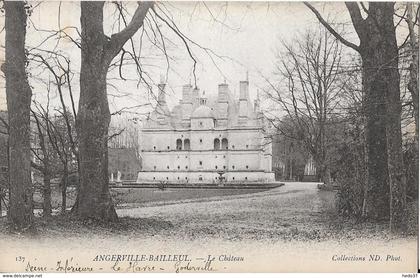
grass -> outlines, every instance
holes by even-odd
[[[260,189],[230,189],[222,188],[218,189],[196,188],[198,189],[190,188],[167,188],[163,190],[156,188],[113,188],[109,190],[116,206],[124,206],[128,204],[142,204],[162,202],[163,203],[170,203],[184,200],[201,199],[223,196],[250,194],[269,190],[264,188]],[[59,189],[53,186],[52,191],[52,207],[56,209],[61,208],[61,193]],[[76,192],[75,188],[68,188],[67,193],[67,208],[73,207],[76,197]],[[40,191],[36,191],[34,195],[35,208],[42,209],[42,197]]]
[[[335,193],[331,191],[319,191],[315,186],[306,188],[305,185],[267,190],[189,189],[168,189],[164,191],[157,189],[113,189],[113,195],[118,204],[117,209],[120,219],[118,223],[104,223],[88,221],[80,221],[68,215],[63,216],[59,215],[46,219],[36,217],[37,235],[43,237],[50,237],[59,236],[63,234],[76,236],[80,235],[107,236],[150,237],[156,235],[177,240],[188,240],[216,238],[233,241],[241,240],[298,241],[313,240],[317,241],[365,238],[381,238],[388,239],[393,237],[388,231],[388,222],[370,222],[341,217],[337,213],[335,207]],[[409,210],[409,229],[407,233],[401,236],[416,236],[418,231],[417,214],[417,207],[415,203],[410,203]]]

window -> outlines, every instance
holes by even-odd
[[[215,169],[218,169],[218,166],[215,166]]]
[[[203,161],[199,161],[199,164],[201,167],[203,163],[201,162]]]
[[[248,149],[249,145],[246,145],[246,149]]]
[[[225,138],[223,138],[221,142],[222,142],[222,149],[228,149],[228,140]]]
[[[170,148],[168,145],[167,147],[168,151]]]
[[[184,142],[184,150],[190,150],[190,140],[189,139],[185,139]]]
[[[246,165],[246,169],[250,168],[248,167],[250,166]]]
[[[202,143],[202,139],[199,139],[199,142]]]
[[[153,149],[156,150],[156,146],[153,146]]]
[[[223,158],[226,158],[225,154],[224,156],[223,154]]]
[[[188,166],[185,166],[185,169],[188,169]]]
[[[179,171],[180,167],[180,166],[178,165],[177,167]]]
[[[186,180],[189,178],[185,177],[185,181]]]
[[[199,180],[200,181],[204,180],[203,179],[200,175]]]
[[[169,165],[168,164],[167,169],[169,169]]]
[[[168,180],[168,177],[166,177],[166,180]]]
[[[232,177],[232,180],[235,180],[235,177]]]
[[[232,145],[232,149],[236,148],[234,147],[236,146]]]
[[[155,177],[153,177],[153,180],[155,180]]]
[[[217,155],[214,157],[217,158]]]
[[[199,125],[202,126],[203,126],[203,122],[199,122]]]
[[[158,167],[154,166],[154,170],[156,170],[156,168]]]
[[[245,181],[246,180],[249,178],[245,177]]]
[[[180,178],[181,177],[177,177],[178,181]]]
[[[235,169],[235,167],[236,166],[232,165],[232,169]]]
[[[223,166],[223,169],[226,169],[226,166]]]
[[[182,140],[181,139],[177,139],[176,142],[176,149],[178,150],[182,150]]]
[[[220,148],[220,141],[217,137],[215,140],[214,138],[214,150],[219,150]]]

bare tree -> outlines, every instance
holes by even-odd
[[[39,147],[40,153],[35,149],[31,149],[34,155],[40,163],[37,163],[33,161],[31,162],[31,166],[37,170],[42,173],[43,178],[42,193],[43,201],[42,205],[43,211],[43,216],[47,217],[51,215],[52,210],[51,199],[51,180],[52,176],[51,155],[51,149],[48,143],[49,142],[46,133],[50,134],[50,130],[48,120],[45,122],[45,126],[42,125],[41,120],[39,115],[32,110],[32,114],[35,122],[37,131],[35,135],[38,137]],[[49,115],[47,114],[42,117],[48,119]]]
[[[400,88],[400,79],[398,69],[398,61],[399,57],[394,20],[394,2],[370,2],[367,8],[364,3],[346,2],[346,6],[351,18],[353,26],[361,43],[357,45],[347,40],[338,33],[334,29],[311,4],[305,2],[306,6],[312,11],[320,22],[342,43],[358,52],[362,59],[362,68],[364,99],[364,108],[366,120],[367,167],[368,171],[366,215],[373,218],[389,218],[390,227],[391,231],[405,229],[406,225],[405,209],[406,205],[406,185],[402,157],[401,111]],[[365,19],[362,15],[362,11],[366,14]]]
[[[79,139],[80,161],[80,186],[77,207],[77,214],[81,219],[90,218],[105,221],[114,221],[118,219],[109,192],[108,163],[108,152],[107,148],[108,136],[108,128],[110,120],[110,114],[107,97],[106,79],[109,66],[112,61],[121,50],[124,45],[136,32],[142,25],[147,13],[152,6],[152,2],[140,2],[129,24],[124,29],[108,38],[104,33],[103,26],[103,12],[104,2],[81,2],[81,51],[80,98],[77,119],[77,128]]]
[[[282,42],[284,51],[278,55],[278,65],[276,70],[280,78],[280,86],[273,84],[269,81],[271,91],[267,94],[269,98],[279,105],[281,109],[285,111],[288,120],[276,125],[282,133],[292,137],[303,145],[306,150],[314,159],[320,179],[326,183],[330,183],[329,151],[332,140],[331,124],[333,123],[333,115],[337,106],[342,89],[342,84],[339,80],[341,68],[341,46],[334,37],[321,27],[318,31],[312,30],[297,38],[291,43]]]
[[[25,42],[26,30],[27,10],[23,1],[4,1],[5,15],[5,28],[6,32],[5,45],[5,62],[2,67],[6,80],[6,89],[9,130],[9,166],[10,206],[8,216],[11,224],[11,228],[21,232],[33,226],[33,221],[32,203],[31,165],[30,140],[30,109],[32,92],[27,79],[25,66],[26,66]]]
[[[72,165],[74,155],[77,165],[76,171],[80,170],[79,163],[78,141],[75,132],[75,127],[74,120],[76,117],[76,112],[71,81],[72,74],[70,67],[70,59],[62,54],[57,52],[43,51],[36,49],[32,49],[32,53],[29,54],[29,61],[41,67],[46,69],[49,74],[54,79],[46,81],[49,100],[50,86],[54,86],[58,94],[61,106],[61,109],[55,109],[56,114],[52,117],[48,114],[49,108],[49,103],[45,109],[39,104],[38,108],[47,129],[46,130],[51,148],[58,158],[62,166],[60,173],[60,183],[62,199],[62,213],[66,213],[67,199],[67,186],[69,175],[74,171]],[[64,98],[65,88],[66,87],[70,99],[71,109],[67,108]]]

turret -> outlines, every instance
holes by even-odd
[[[249,92],[249,81],[247,80],[245,81],[240,81],[240,85],[239,104],[239,123],[244,125],[247,121],[248,117],[248,112]]]
[[[158,99],[157,106],[155,112],[157,115],[157,119],[160,125],[164,125],[168,124],[167,118],[170,117],[170,113],[166,100],[166,93],[165,89],[166,85],[161,76],[161,80],[159,85],[158,83]]]

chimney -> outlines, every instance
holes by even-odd
[[[224,83],[222,83],[218,85],[218,102],[228,102],[228,95],[229,89],[228,84]]]
[[[192,103],[192,86],[191,84],[187,84],[182,87],[182,102],[185,103]]]
[[[242,124],[246,124],[248,116],[248,110],[249,90],[249,84],[248,80],[244,81],[240,81],[240,85],[239,104],[239,122],[242,126]]]

